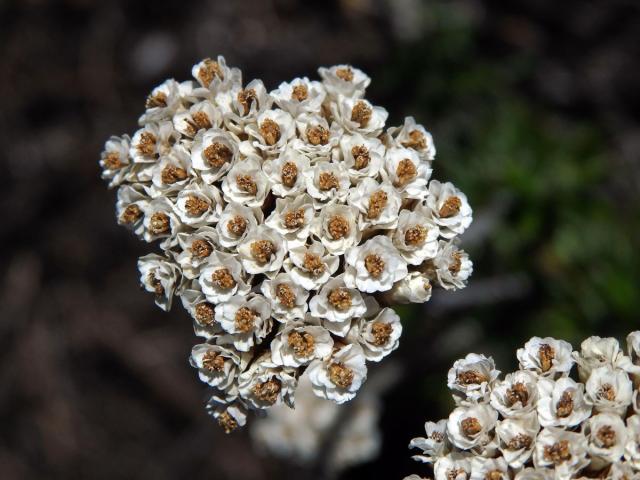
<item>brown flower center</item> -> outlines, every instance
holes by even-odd
[[[238,424],[236,420],[226,411],[218,415],[217,421],[219,425],[227,435],[238,428]]]
[[[220,66],[217,62],[210,59],[205,59],[203,62],[203,66],[199,69],[198,74],[198,78],[207,88],[213,80],[216,75],[220,80],[224,80],[224,74]]]
[[[363,128],[367,126],[372,116],[373,111],[364,101],[360,100],[352,107],[351,117],[351,121],[358,123],[361,128]]]
[[[506,394],[506,402],[509,407],[514,405],[519,402],[521,403],[522,407],[526,407],[528,403],[529,399],[529,392],[525,384],[521,382],[516,382],[511,388],[507,389]]]
[[[193,195],[187,197],[185,204],[185,208],[188,214],[192,216],[198,217],[207,212],[210,206],[203,198]]]
[[[550,345],[546,344],[542,344],[539,348],[538,355],[542,372],[546,372],[550,370],[553,365],[553,361],[555,358],[555,351]]]
[[[226,163],[230,161],[233,155],[231,150],[225,145],[219,142],[215,142],[204,149],[203,154],[204,158],[210,166],[217,168],[222,167]]]
[[[363,145],[357,145],[351,148],[351,152],[354,159],[354,169],[360,170],[368,166],[370,162],[370,157],[369,150]]]
[[[491,470],[485,474],[484,480],[502,480],[504,475],[502,471],[498,470]]]
[[[335,215],[331,217],[328,223],[328,231],[330,235],[333,240],[338,240],[344,238],[350,234],[350,226],[346,218],[341,215]]]
[[[196,321],[200,324],[204,326],[210,326],[214,323],[214,319],[215,313],[214,306],[207,302],[202,302],[195,306],[195,315]]]
[[[518,434],[507,442],[507,449],[514,451],[522,449],[529,449],[532,443],[532,439],[530,436],[523,434]]]
[[[160,235],[166,233],[170,230],[170,218],[166,213],[162,212],[156,212],[150,217],[149,230],[153,235]]]
[[[382,190],[378,190],[371,195],[369,199],[367,214],[367,219],[374,219],[379,218],[382,212],[386,206],[388,202],[388,197],[387,193]]]
[[[329,303],[338,311],[347,311],[351,308],[352,302],[352,298],[351,294],[347,289],[343,287],[339,287],[334,289],[329,293],[328,298]]]
[[[327,145],[329,138],[329,131],[325,128],[319,125],[311,127],[307,127],[306,131],[306,135],[309,143],[314,146],[321,145]]]
[[[390,338],[393,331],[392,325],[387,323],[381,322],[373,322],[371,329],[371,333],[374,339],[372,343],[376,346],[382,346],[387,344]]]
[[[163,92],[157,92],[157,93],[150,95],[147,97],[145,105],[147,109],[154,108],[163,108],[167,106],[167,95]]]
[[[254,329],[255,325],[255,321],[256,313],[252,310],[247,307],[240,307],[236,312],[234,320],[235,322],[235,328],[240,332],[245,333],[249,332]]]
[[[236,182],[238,189],[244,192],[255,196],[257,192],[257,185],[253,178],[249,175],[236,175]]]
[[[147,277],[148,282],[149,282],[154,289],[154,293],[156,297],[161,297],[164,295],[165,291],[163,286],[161,282],[155,275],[153,272],[150,272]]]
[[[596,436],[597,439],[604,448],[610,448],[616,444],[616,433],[614,429],[608,425],[603,426],[597,431]]]
[[[573,411],[574,406],[573,397],[573,392],[569,390],[565,390],[562,394],[560,399],[556,405],[556,413],[557,417],[561,418],[565,418],[569,416]]]
[[[211,351],[207,351],[204,355],[202,359],[203,368],[211,372],[220,372],[224,370],[225,359],[221,355],[216,352]]]
[[[242,216],[236,215],[227,222],[227,231],[234,236],[238,237],[244,234],[248,225],[248,221]]]
[[[241,89],[237,96],[238,101],[243,108],[243,114],[246,115],[248,114],[251,108],[252,103],[255,102],[257,105],[257,98],[256,93],[254,89]]]
[[[543,455],[546,461],[551,462],[555,465],[558,465],[562,463],[571,459],[571,454],[568,440],[562,440],[549,446],[544,447]]]
[[[346,366],[342,363],[338,362],[335,362],[330,364],[328,368],[329,378],[332,383],[337,386],[341,388],[349,388],[353,382],[354,376],[353,370]]]
[[[307,99],[308,97],[308,89],[306,85],[301,83],[302,84],[295,85],[292,90],[291,100],[295,100],[301,102]]]
[[[277,378],[272,378],[265,382],[257,384],[251,389],[255,397],[264,402],[270,405],[275,404],[281,391],[281,383]]]
[[[276,144],[279,140],[281,136],[281,131],[279,125],[274,121],[270,119],[265,119],[262,123],[259,128],[262,136],[265,142],[268,146],[272,146]]]
[[[417,169],[413,162],[410,159],[406,158],[400,161],[396,169],[396,175],[397,179],[396,186],[403,186],[413,180],[417,175]]]
[[[141,155],[151,156],[155,153],[155,149],[157,140],[156,136],[152,132],[145,131],[141,133],[139,141],[136,148]]]
[[[283,166],[281,172],[282,183],[287,187],[290,188],[294,186],[297,180],[298,176],[298,169],[295,163],[291,162],[286,162]]]
[[[192,256],[199,258],[205,258],[212,254],[213,249],[212,245],[206,240],[202,239],[197,239],[192,242],[190,249],[192,253]]]
[[[442,206],[439,210],[438,214],[440,218],[449,218],[459,214],[462,203],[459,197],[455,196],[451,196],[446,199]]]
[[[164,184],[171,184],[187,179],[187,172],[183,169],[174,165],[168,164],[161,172],[161,179]]]
[[[457,377],[457,383],[462,386],[475,385],[479,385],[483,383],[488,381],[488,378],[483,374],[475,370],[466,370],[468,371],[458,372]]]
[[[113,170],[117,170],[123,167],[124,163],[121,161],[120,156],[117,152],[110,152],[106,154],[106,155],[103,161],[106,169]]]
[[[318,186],[321,191],[327,191],[339,187],[339,182],[337,176],[332,172],[321,172],[318,178]]]
[[[218,288],[226,290],[230,289],[236,286],[236,282],[228,268],[224,267],[213,272],[211,280]]]
[[[284,306],[285,308],[290,309],[294,307],[296,302],[296,296],[292,288],[288,284],[281,283],[276,286],[276,296],[278,299],[280,304]]]
[[[482,427],[480,423],[475,417],[469,417],[462,420],[460,425],[462,432],[467,438],[471,438],[476,435],[482,431]]]
[[[416,225],[411,227],[405,231],[405,243],[410,246],[415,246],[422,245],[426,239],[427,233],[427,228],[421,225]]]
[[[424,150],[426,147],[426,139],[424,135],[418,130],[412,130],[407,137],[409,137],[406,141],[401,144],[407,148],[412,148],[416,150]]]
[[[291,332],[288,337],[288,345],[294,352],[296,356],[303,357],[308,357],[314,354],[315,350],[315,342],[314,337],[310,334],[305,332],[301,333],[297,331]]]
[[[305,217],[304,219],[305,212],[303,208],[287,212],[284,216],[284,224],[286,228],[291,229],[298,229],[304,226],[305,222]]]
[[[125,208],[120,217],[120,221],[125,224],[130,225],[134,223],[142,217],[143,213],[139,206],[136,204],[130,204]]]
[[[267,240],[260,240],[252,243],[250,247],[251,254],[256,261],[263,264],[267,263],[271,258],[271,257],[276,251],[276,247],[271,241]]]
[[[353,81],[354,75],[352,69],[349,67],[342,67],[337,69],[336,70],[336,76],[344,81],[349,82]]]
[[[323,274],[326,268],[324,264],[319,256],[308,252],[304,253],[303,267],[315,277],[319,276]]]
[[[385,266],[385,262],[379,255],[375,254],[370,254],[365,257],[364,262],[366,269],[373,278],[379,278],[384,271]]]
[[[212,128],[212,124],[210,119],[208,115],[203,111],[195,111],[192,115],[193,122],[196,128],[196,132],[201,129],[205,129],[204,130]]]
[[[460,468],[453,468],[446,471],[446,476],[447,480],[455,480],[459,477],[457,476],[463,475],[466,479],[468,476],[468,474],[464,469]]]
[[[614,401],[616,397],[616,393],[615,389],[611,384],[607,383],[601,386],[597,394],[598,398],[607,400],[608,401]]]
[[[455,276],[460,272],[462,265],[462,257],[461,253],[456,251],[452,253],[451,258],[451,262],[448,268],[448,269],[451,274],[451,275]]]

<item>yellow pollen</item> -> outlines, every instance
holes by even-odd
[[[291,162],[286,162],[283,166],[281,172],[282,183],[287,187],[290,188],[294,186],[297,180],[298,174],[298,169],[295,163]]]
[[[375,219],[379,218],[382,212],[386,206],[388,201],[388,197],[387,193],[382,190],[378,190],[371,195],[368,206],[367,215],[367,219]]]
[[[255,196],[257,192],[257,184],[250,175],[236,175],[236,182],[238,189],[244,192]]]
[[[223,371],[225,362],[224,358],[216,352],[211,351],[207,351],[203,356],[202,360],[203,368],[211,372],[219,372]]]
[[[235,329],[240,332],[245,333],[249,332],[254,329],[255,325],[255,321],[256,313],[247,307],[241,307],[236,311],[235,318]]]
[[[272,378],[265,382],[255,385],[252,389],[254,396],[260,400],[265,402],[270,405],[275,404],[281,391],[281,383],[278,379]]]
[[[220,168],[226,163],[230,161],[233,155],[231,150],[225,145],[219,142],[215,142],[204,149],[203,154],[204,158],[209,165],[216,168]]]
[[[306,332],[302,333],[295,331],[288,335],[288,339],[287,341],[288,345],[294,352],[297,356],[304,357],[309,357],[315,353],[315,342],[314,337],[310,334]]]
[[[353,81],[354,76],[353,73],[352,69],[349,67],[341,67],[343,68],[338,68],[335,73],[337,77],[343,80],[344,81],[349,82]]]
[[[271,241],[267,240],[258,240],[260,241],[253,242],[250,246],[250,250],[252,255],[254,259],[260,263],[265,264],[270,260],[272,255],[276,253],[276,247]]]
[[[300,209],[287,212],[284,216],[284,224],[286,228],[291,229],[298,229],[305,225],[305,219],[304,217],[305,213],[304,209],[300,208]]]
[[[236,286],[236,282],[230,272],[228,268],[224,267],[213,272],[212,277],[212,281],[218,288],[226,290],[230,289]]]
[[[197,239],[192,242],[190,249],[194,257],[201,258],[205,258],[212,254],[213,249],[212,245],[207,241],[203,239]]]
[[[108,152],[105,157],[103,161],[104,165],[105,165],[105,169],[112,170],[116,170],[120,169],[124,167],[124,163],[120,159],[120,155],[116,152]]]
[[[361,128],[365,128],[368,124],[372,116],[373,111],[364,101],[360,100],[354,105],[351,114],[351,121],[358,123]]]
[[[350,292],[346,288],[340,287],[331,291],[328,296],[328,301],[336,310],[341,311],[346,311],[350,309],[352,305],[352,297]]]
[[[385,267],[385,263],[383,259],[379,255],[375,254],[370,254],[365,257],[364,262],[366,269],[372,277],[377,279],[381,276],[384,271]]]
[[[294,292],[292,288],[286,284],[282,283],[277,285],[275,291],[280,304],[286,308],[290,309],[294,307],[296,302],[296,297]]]
[[[372,343],[376,346],[382,346],[388,343],[390,338],[393,331],[392,325],[387,323],[381,322],[373,322],[371,329],[371,333],[374,338]]]
[[[155,153],[157,138],[152,132],[145,131],[140,134],[140,138],[136,148],[141,155],[151,156]]]
[[[321,191],[328,191],[334,188],[339,188],[339,182],[337,176],[332,172],[323,172],[319,174],[318,182],[318,186]]]
[[[227,231],[231,234],[237,237],[243,235],[246,230],[248,223],[246,219],[241,216],[237,215],[228,221],[227,226]]]
[[[616,397],[616,393],[615,389],[611,384],[607,383],[601,386],[597,394],[598,398],[607,400],[608,401],[614,401]]]
[[[210,119],[208,115],[203,111],[197,111],[192,114],[193,123],[196,128],[196,132],[202,129],[206,130],[212,128],[212,124]]]
[[[147,98],[145,105],[147,109],[154,108],[162,108],[167,107],[167,95],[163,92],[159,92],[151,95]]]
[[[309,143],[314,146],[321,145],[327,145],[329,138],[329,131],[322,126],[318,125],[313,127],[307,127],[306,132],[305,132]]]
[[[416,150],[424,150],[426,147],[426,139],[424,135],[418,130],[414,130],[409,133],[409,137],[406,141],[401,144],[407,148],[412,148]]]
[[[455,196],[450,196],[452,197],[448,197],[442,206],[439,210],[438,214],[440,218],[449,218],[459,214],[462,203],[459,197]]]
[[[204,326],[209,326],[213,325],[215,313],[214,308],[211,304],[206,302],[202,302],[195,306],[195,315],[196,321],[200,324]]]
[[[396,169],[397,182],[396,186],[403,186],[410,182],[417,176],[417,169],[413,162],[410,159],[406,158],[400,161]]]
[[[451,258],[451,263],[448,268],[449,272],[454,276],[455,276],[460,272],[462,265],[462,256],[460,252],[457,251],[452,253]]]
[[[368,166],[370,162],[370,157],[369,150],[363,145],[357,145],[351,148],[351,152],[354,159],[354,169],[360,170]]]
[[[503,478],[503,472],[499,470],[491,470],[485,474],[484,480],[502,480]]]
[[[259,128],[261,134],[265,141],[266,145],[271,146],[275,145],[280,139],[281,135],[281,131],[279,126],[276,122],[272,120],[267,118],[262,123]]]
[[[351,229],[349,224],[345,217],[341,215],[335,215],[331,217],[328,223],[328,231],[331,236],[332,240],[338,240],[343,238],[349,235]]]
[[[306,252],[304,256],[303,267],[308,271],[315,277],[319,276],[323,274],[326,268],[320,257],[314,254]]]
[[[238,428],[238,424],[236,420],[226,411],[219,415],[217,419],[219,425],[227,435]]]
[[[291,99],[294,100],[301,102],[307,99],[308,97],[308,89],[306,85],[301,83],[293,87],[292,92]]]
[[[205,59],[203,62],[203,66],[199,69],[198,74],[198,78],[207,88],[213,80],[216,75],[220,80],[224,80],[224,75],[222,70],[220,66],[217,62],[210,59]]]
[[[427,234],[427,230],[424,226],[420,225],[415,225],[405,231],[405,243],[410,246],[415,246],[422,245],[426,239]]]
[[[352,385],[354,377],[354,371],[342,363],[336,362],[330,364],[328,368],[329,378],[332,383],[337,386],[341,388],[348,388]]]

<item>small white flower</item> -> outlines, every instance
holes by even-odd
[[[327,161],[320,161],[304,173],[307,191],[316,201],[316,208],[321,208],[322,205],[333,200],[343,202],[348,195],[350,184],[349,176],[341,163],[331,163]]]
[[[452,444],[461,449],[468,450],[477,447],[481,447],[489,443],[498,418],[498,414],[493,408],[486,404],[476,404],[478,405],[465,406],[459,407],[453,410],[449,416],[447,423],[447,431],[448,437]]]
[[[504,380],[495,384],[491,393],[490,403],[504,418],[519,418],[527,416],[536,411],[538,399],[537,378],[531,371],[521,370],[506,375]]]
[[[217,244],[217,234],[215,228],[204,226],[192,233],[178,233],[177,238],[181,251],[176,257],[176,261],[180,266],[183,276],[187,279],[193,279],[198,277],[200,273],[200,269],[207,263],[210,256],[214,251]]]
[[[351,322],[353,318],[360,317],[366,313],[367,309],[365,302],[359,290],[352,288],[347,288],[344,281],[344,276],[341,275],[331,279],[323,285],[319,292],[310,300],[309,305],[310,312],[314,317],[321,318],[325,327],[332,333],[339,336],[344,337],[351,327]]]
[[[143,221],[145,213],[148,208],[150,200],[147,194],[143,190],[130,185],[123,185],[118,190],[117,196],[116,211],[117,223],[131,229],[138,237],[142,238],[145,228]]]
[[[290,275],[293,281],[297,283],[306,290],[317,290],[328,281],[338,268],[339,264],[339,257],[327,253],[323,245],[318,242],[312,242],[309,246],[296,248],[289,250],[289,255],[284,264],[284,268]]]
[[[365,177],[354,187],[349,190],[348,203],[356,208],[361,212],[360,221],[360,228],[364,230],[369,228],[388,229],[396,228],[398,221],[398,212],[401,206],[402,200],[394,187],[388,182],[378,182],[372,178]]]
[[[352,181],[356,182],[363,178],[369,177],[374,178],[378,177],[383,165],[385,153],[385,147],[379,139],[375,137],[367,137],[357,133],[353,135],[343,135],[340,141],[340,147],[341,159]]]
[[[291,321],[283,325],[281,329],[271,343],[271,359],[277,365],[282,365],[295,368],[306,365],[315,359],[324,359],[331,355],[334,343],[332,338],[328,331],[320,325],[319,320],[307,315],[306,321]]]
[[[277,89],[271,92],[271,96],[279,107],[295,117],[302,113],[309,112],[319,112],[326,95],[325,90],[321,82],[315,81],[311,81],[306,77],[301,78],[296,78],[289,82],[282,82]]]
[[[119,186],[125,179],[129,171],[130,163],[129,152],[131,139],[127,134],[120,137],[116,136],[111,136],[107,141],[101,154],[101,158],[99,163],[102,169],[101,177],[106,180],[109,180],[109,188]]]
[[[259,295],[232,297],[226,302],[219,304],[215,307],[215,318],[227,334],[219,338],[219,343],[223,344],[232,343],[239,352],[248,352],[254,344],[260,344],[272,329],[272,322],[269,302]]]
[[[627,432],[624,456],[625,460],[630,463],[633,468],[640,471],[640,416],[636,414],[629,417],[626,421]]]
[[[237,248],[241,262],[246,272],[250,274],[259,274],[263,273],[269,276],[275,275],[281,269],[285,254],[285,240],[278,232],[264,225],[260,225],[249,233],[239,244]]]
[[[164,257],[156,254],[149,254],[139,258],[138,263],[138,269],[140,273],[140,282],[146,291],[153,293],[155,296],[155,302],[162,310],[169,311],[171,308],[173,296],[180,277],[180,270],[177,265]]]
[[[373,318],[369,319],[361,318],[357,327],[358,332],[357,336],[357,340],[363,349],[366,360],[376,362],[380,361],[399,346],[399,341],[402,331],[402,326],[400,318],[396,312],[390,308],[384,308]]]
[[[465,194],[458,189],[450,182],[442,183],[436,180],[433,180],[429,183],[428,194],[424,203],[431,213],[434,221],[440,228],[440,234],[445,238],[449,239],[461,234],[468,228],[472,221],[472,210],[468,202]]]
[[[610,412],[619,415],[623,415],[632,401],[633,389],[633,385],[626,372],[620,369],[614,369],[608,366],[602,366],[594,369],[585,384],[587,402],[594,407],[597,412]]]
[[[205,343],[196,345],[192,349],[190,359],[190,363],[193,367],[198,369],[198,374],[201,381],[219,389],[224,391],[230,388],[234,383],[237,376],[245,367],[248,360],[247,355],[241,355],[230,349],[222,346]]]
[[[195,136],[191,150],[192,167],[199,172],[202,178],[206,183],[211,184],[223,177],[229,170],[237,159],[239,155],[238,146],[238,141],[230,133],[223,130],[214,128],[205,131],[201,130]]]
[[[263,214],[261,209],[257,208],[250,208],[230,201],[225,207],[215,228],[218,234],[218,241],[221,246],[228,249],[232,249],[238,245],[248,234],[256,229],[258,224],[263,223]]]
[[[312,226],[312,232],[322,243],[329,252],[335,255],[342,255],[351,247],[359,243],[362,233],[358,226],[358,221],[359,213],[355,208],[345,205],[331,203],[323,207]]]
[[[276,109],[265,111],[258,115],[256,124],[250,124],[245,127],[245,131],[253,140],[252,145],[263,152],[268,155],[276,155],[283,151],[289,142],[295,135],[295,124],[291,115],[284,110]]]
[[[614,368],[624,368],[630,365],[631,361],[620,348],[618,341],[614,338],[603,338],[596,336],[591,336],[582,342],[580,352],[574,352],[573,356],[576,361],[581,381],[585,382],[589,377],[592,371],[596,368],[603,366],[608,366]]]
[[[537,437],[533,459],[535,468],[550,467],[555,469],[555,478],[558,480],[567,480],[587,465],[589,461],[587,458],[587,441],[583,434],[576,433],[553,427],[543,429]]]
[[[404,125],[400,128],[390,128],[389,133],[394,137],[395,143],[399,146],[416,150],[421,158],[426,161],[431,161],[435,158],[436,150],[432,136],[422,125],[416,123],[414,118],[410,116],[405,118]]]
[[[467,279],[473,271],[473,265],[467,253],[463,250],[458,248],[453,241],[448,241],[440,240],[438,245],[439,250],[433,261],[437,280],[439,285],[447,290],[455,290],[465,288]]]
[[[202,290],[208,301],[214,304],[227,301],[234,296],[245,296],[251,291],[251,285],[243,271],[242,267],[239,261],[231,254],[219,251],[213,251],[209,257],[206,265],[202,267],[198,280]]]
[[[274,195],[282,197],[296,196],[306,191],[306,181],[304,173],[308,171],[310,166],[309,159],[294,149],[288,148],[275,159],[265,161],[262,166],[264,172],[271,184],[271,190]]]
[[[175,201],[175,212],[183,224],[195,228],[210,225],[218,221],[223,209],[223,202],[219,191],[215,186],[205,184],[198,182],[194,182],[182,188]]]
[[[543,427],[557,426],[566,427],[573,427],[578,425],[590,416],[591,412],[591,407],[585,402],[584,395],[584,385],[576,382],[572,379],[568,377],[561,377],[557,381],[547,378],[540,378],[538,382],[538,390],[539,398],[537,404],[537,410],[540,423]]]
[[[421,160],[417,152],[412,149],[394,147],[386,150],[383,175],[402,193],[403,197],[408,198],[422,200],[425,198],[428,192],[426,186],[432,172],[432,170],[428,163]]]
[[[368,136],[377,137],[383,130],[389,113],[382,107],[372,105],[369,101],[363,99],[338,96],[335,102],[330,104],[332,114],[335,121],[347,131],[353,134],[358,133]]]
[[[499,442],[498,447],[504,458],[510,467],[517,470],[523,467],[529,460],[533,452],[536,437],[540,428],[536,415],[532,414],[525,417],[507,419],[498,422],[496,428],[496,432]]]
[[[146,111],[139,119],[139,124],[143,125],[151,122],[155,122],[171,118],[181,105],[181,101],[179,85],[174,79],[168,79],[160,85],[154,88],[147,98],[145,105]]]
[[[201,86],[213,92],[222,91],[229,88],[234,85],[241,83],[241,73],[239,69],[228,67],[223,56],[218,56],[216,60],[207,58],[196,64],[192,68],[192,75],[198,82]]]
[[[173,128],[173,124],[168,121],[163,121],[159,123],[149,123],[135,133],[131,140],[129,155],[135,164],[151,164],[155,163],[158,157],[169,153],[175,143],[179,138],[179,133]],[[140,181],[149,181],[151,178],[149,171],[135,173]],[[142,167],[150,168],[153,165],[143,165]]]
[[[163,195],[174,195],[193,179],[193,173],[189,151],[183,145],[176,145],[168,155],[162,156],[156,164],[150,170],[152,183],[147,190],[153,198]]]
[[[247,401],[253,407],[259,409],[263,409],[277,404],[284,403],[293,408],[294,402],[294,392],[297,385],[297,381],[295,370],[274,365],[267,354],[252,363],[248,370],[240,374],[238,381],[239,390],[241,397]]]
[[[500,373],[495,367],[495,363],[493,359],[480,354],[470,353],[464,358],[455,361],[447,376],[447,385],[452,391],[456,400],[468,401],[474,403],[487,401],[491,392],[492,387]]]
[[[495,480],[509,480],[510,476],[509,471],[509,466],[503,457],[495,458],[486,458],[477,456],[472,458],[471,463],[471,475],[470,480],[484,480],[488,478]]]
[[[608,464],[620,461],[624,453],[627,437],[627,430],[625,424],[618,415],[603,413],[591,417],[585,424],[585,432],[588,442],[588,449],[592,462],[592,466],[601,468]]]
[[[471,473],[471,455],[466,452],[455,452],[455,451],[437,459],[434,465],[434,480],[469,480]]]
[[[318,71],[325,89],[330,96],[336,98],[340,95],[357,98],[364,96],[365,91],[371,80],[364,72],[350,65],[343,64],[326,68],[328,67],[320,67]]]
[[[425,259],[433,258],[437,255],[439,247],[438,238],[440,234],[439,229],[430,218],[426,216],[420,211],[401,210],[399,214],[397,226],[393,234],[393,243],[405,260],[412,265],[419,265],[423,263]]]
[[[555,378],[555,377],[568,375],[573,366],[574,362],[571,355],[572,347],[568,342],[548,337],[544,338],[536,337],[532,337],[523,347],[517,350],[517,356],[519,363],[521,369],[530,370],[539,375]]]
[[[239,84],[216,95],[215,100],[222,110],[225,126],[234,133],[239,135],[247,124],[254,123],[260,114],[271,108],[273,101],[261,80],[257,79],[248,83],[244,88]]]
[[[361,347],[356,344],[347,344],[335,351],[332,356],[324,360],[316,359],[308,366],[307,373],[312,384],[314,393],[321,398],[326,398],[340,404],[352,400],[366,379],[367,373],[364,354]]]
[[[243,427],[246,423],[247,416],[246,409],[239,403],[234,403],[230,405],[220,403],[216,397],[214,396],[208,403],[206,407],[208,412],[218,423],[225,433],[230,433],[239,427]]]
[[[180,295],[183,306],[193,319],[194,332],[196,336],[209,340],[217,338],[222,331],[220,326],[215,319],[215,306],[207,301],[203,293],[197,280],[192,280],[189,284],[185,285]]]
[[[164,239],[160,245],[163,249],[177,244],[177,234],[181,229],[182,225],[177,215],[175,214],[173,205],[164,197],[159,197],[149,202],[145,209],[143,222],[144,228],[144,232],[143,236],[145,241],[150,242],[160,239]]]
[[[262,171],[260,160],[258,157],[252,156],[236,163],[229,171],[223,179],[221,187],[226,201],[238,203],[250,207],[261,207],[269,191],[269,181]]]
[[[328,158],[331,152],[332,148],[338,144],[343,133],[342,128],[335,122],[330,125],[324,117],[315,113],[304,113],[296,118],[295,122],[299,135],[291,143],[292,148],[305,154],[311,159],[320,158]]]
[[[392,289],[386,293],[386,298],[388,298],[390,303],[395,304],[424,303],[430,300],[432,292],[432,287],[429,278],[425,273],[415,271],[409,272],[407,276],[395,283]]]
[[[222,121],[222,112],[210,100],[205,100],[193,104],[188,110],[177,113],[173,118],[173,124],[175,129],[184,136],[190,138],[195,137],[197,133],[203,130],[208,130],[213,128],[217,129],[221,127]]]
[[[270,216],[266,219],[265,224],[282,235],[286,241],[288,249],[304,246],[309,236],[312,223],[315,217],[315,213],[312,199],[309,195],[305,194],[292,199],[276,199],[276,205]]]
[[[277,320],[284,323],[298,319],[303,319],[308,308],[307,299],[310,293],[293,281],[289,273],[279,273],[271,280],[267,279],[263,280],[260,289],[265,298],[271,303],[272,312],[272,316]]]
[[[401,257],[389,238],[383,235],[378,235],[371,238],[361,245],[349,249],[345,256],[347,265],[344,276],[346,284],[350,287],[357,287],[360,291],[369,293],[390,290],[394,283],[405,277],[408,272],[406,261]]]
[[[438,459],[449,453],[450,447],[448,443],[446,430],[447,420],[443,419],[437,422],[433,422],[427,421],[424,425],[426,436],[422,437],[413,438],[409,444],[409,448],[416,448],[422,450],[422,454],[412,456],[412,459],[424,463],[433,463]]]

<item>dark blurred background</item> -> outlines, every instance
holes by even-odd
[[[639,325],[640,238],[640,4],[634,0],[587,2],[572,0],[469,0],[430,2],[416,0],[266,1],[27,1],[0,0],[0,176],[1,248],[0,283],[0,479],[175,479],[191,477],[240,480],[292,477],[289,464],[255,452],[246,431],[225,437],[203,412],[204,388],[186,361],[195,338],[187,316],[179,307],[167,315],[154,306],[151,297],[139,290],[135,259],[150,249],[118,226],[114,218],[115,195],[99,178],[98,157],[108,135],[134,131],[147,92],[166,78],[188,79],[192,65],[202,58],[219,54],[243,70],[245,79],[262,78],[269,89],[294,76],[316,76],[316,66],[347,62],[359,66],[374,78],[367,97],[389,110],[392,124],[411,114],[433,132],[438,150],[434,177],[454,182],[467,193],[476,215],[464,244],[476,263],[469,288],[451,295],[439,292],[423,307],[401,309],[406,330],[394,357],[405,370],[401,380],[383,397],[382,450],[377,460],[344,472],[341,478],[399,478],[422,469],[409,459],[408,440],[422,433],[422,422],[445,416],[451,407],[446,390],[446,371],[454,360],[470,351],[492,354],[503,371],[516,367],[515,349],[533,335],[563,337],[577,345],[590,334],[622,336]]]

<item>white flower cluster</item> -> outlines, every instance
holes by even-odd
[[[366,361],[379,361],[397,347],[402,328],[395,311],[379,305],[428,301],[433,285],[453,290],[464,287],[473,267],[466,253],[458,248],[456,239],[472,222],[472,211],[464,194],[449,183],[430,180],[435,150],[431,135],[409,116],[401,127],[384,128],[388,112],[363,98],[371,78],[348,64],[319,69],[322,82],[299,77],[269,92],[259,79],[243,85],[240,71],[219,58],[202,60],[191,69],[195,81],[168,80],[150,92],[135,135],[108,139],[100,163],[111,187],[118,187],[117,221],[149,243],[158,240],[163,253],[142,256],[138,264],[144,288],[155,295],[157,305],[168,311],[176,295],[194,319],[195,334],[206,340],[193,348],[191,362],[203,381],[215,389],[209,409],[227,431],[245,423],[246,409],[262,409],[281,402],[292,406],[298,377],[306,370],[316,395],[341,403],[353,398],[367,376]]]
[[[445,420],[425,423],[426,437],[412,439],[410,447],[422,450],[422,454],[414,456],[415,460],[432,464],[435,480],[540,480],[580,478],[640,480],[640,330],[627,335],[627,355],[614,338],[591,337],[582,342],[580,351],[573,352],[569,343],[551,338],[532,338],[516,352],[520,369],[500,379],[492,358],[472,353],[455,362],[448,375],[448,383],[457,406]],[[574,363],[578,367],[575,379],[570,376]],[[415,474],[406,479],[420,479]]]

